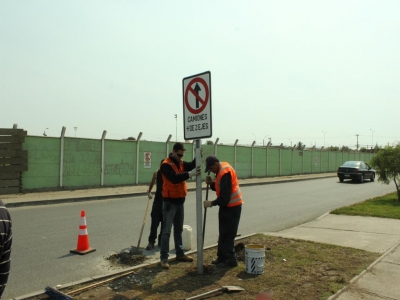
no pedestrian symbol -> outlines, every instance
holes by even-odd
[[[204,138],[212,136],[211,102],[211,72],[205,72],[200,74],[194,75],[183,79],[183,94],[184,136],[185,140]]]

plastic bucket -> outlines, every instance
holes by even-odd
[[[192,228],[188,225],[183,225],[182,241],[183,243],[183,250],[191,250],[192,246]]]
[[[264,273],[265,253],[265,251],[264,246],[256,244],[249,244],[245,246],[245,258],[246,272],[250,274],[260,274]]]

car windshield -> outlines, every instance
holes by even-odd
[[[344,163],[343,166],[344,167],[359,167],[360,163],[361,162],[355,161],[348,161]]]

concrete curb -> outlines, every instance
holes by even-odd
[[[94,196],[74,198],[63,198],[50,200],[50,199],[45,200],[25,201],[11,203],[7,203],[6,206],[7,208],[16,207],[32,206],[41,205],[59,204],[66,203],[80,202],[96,200],[103,200],[121,198],[125,198],[139,196],[144,196],[148,194],[146,193],[129,193],[131,194],[108,195]]]

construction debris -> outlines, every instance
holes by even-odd
[[[135,247],[134,248],[133,245],[129,251],[125,251],[121,253],[117,254],[113,254],[106,258],[106,259],[116,263],[125,265],[134,266],[142,264],[146,259],[146,256],[139,250]]]

